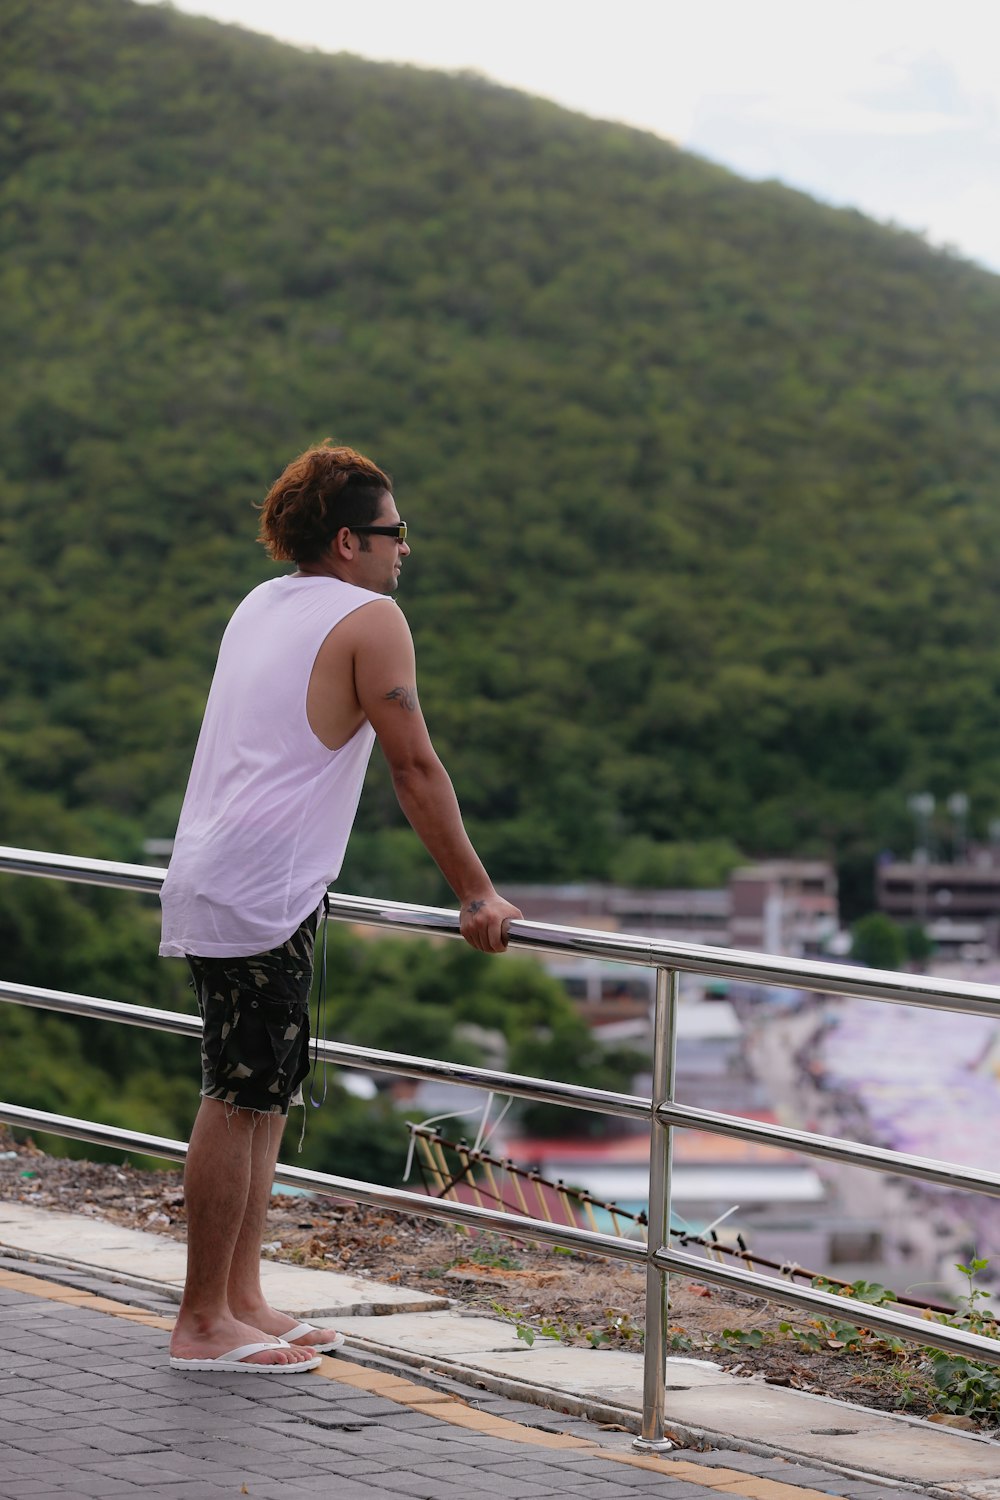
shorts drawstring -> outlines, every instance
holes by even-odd
[[[329,893],[324,891],[323,908],[318,939],[320,948],[319,987],[317,999],[316,1024],[313,1040],[313,1067],[310,1079],[309,1101],[313,1107],[319,1107],[325,1102],[328,1091],[328,1064],[325,1054],[323,1058],[323,1075],[322,1092],[319,1098],[314,1097],[314,1082],[319,1066],[319,1040],[326,1042],[327,1013],[327,943],[330,908]]]

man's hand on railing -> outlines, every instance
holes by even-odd
[[[472,900],[462,906],[460,916],[460,927],[463,938],[473,947],[483,952],[496,953],[504,951],[508,945],[510,921],[522,918],[522,912],[495,892],[486,896]]]

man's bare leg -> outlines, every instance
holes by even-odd
[[[274,1174],[286,1120],[282,1115],[269,1115],[262,1118],[254,1135],[251,1157],[251,1173],[244,1215],[231,1260],[227,1289],[228,1304],[234,1316],[270,1334],[282,1336],[300,1320],[270,1307],[264,1296],[260,1280],[261,1248],[263,1242]],[[310,1347],[310,1336],[318,1343],[330,1343],[335,1336],[335,1330],[311,1329],[310,1333],[296,1341],[296,1347]]]
[[[256,1123],[261,1117],[250,1110],[234,1109],[217,1100],[203,1099],[194,1125],[186,1163],[184,1183],[188,1228],[187,1274],[182,1302],[170,1343],[171,1355],[182,1358],[215,1358],[245,1344],[263,1342],[271,1331],[235,1317],[228,1303],[227,1287],[231,1262],[246,1212],[252,1177],[251,1162]],[[279,1346],[248,1357],[246,1363],[275,1364],[295,1363],[308,1356],[299,1350]]]

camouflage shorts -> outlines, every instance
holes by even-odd
[[[282,946],[250,957],[213,958],[187,955],[203,1021],[202,1054],[202,1097],[217,1099],[235,1107],[286,1115],[291,1104],[303,1104],[301,1085],[309,1070],[309,1006],[317,916],[314,912]]]

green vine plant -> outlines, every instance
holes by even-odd
[[[807,1330],[785,1321],[779,1329],[805,1350],[868,1353],[880,1359],[891,1358],[901,1406],[913,1405],[921,1394],[935,1410],[993,1426],[1000,1422],[1000,1367],[984,1365],[930,1346],[915,1346],[901,1339],[867,1330],[845,1321],[816,1318]],[[967,1291],[958,1300],[959,1306],[954,1314],[936,1314],[928,1320],[1000,1341],[1000,1324],[992,1310],[984,1305],[993,1295],[977,1285],[976,1279],[989,1265],[988,1258],[972,1258],[968,1265],[959,1262],[955,1267],[967,1280]],[[874,1306],[894,1303],[897,1294],[882,1284],[860,1280],[846,1288],[817,1276],[812,1284],[818,1289]]]
[[[778,1334],[759,1328],[727,1328],[716,1334],[693,1338],[684,1328],[673,1327],[668,1334],[668,1349],[676,1355],[722,1348],[760,1350],[782,1335],[807,1352],[869,1356],[873,1365],[872,1380],[887,1385],[900,1409],[920,1405],[939,1412],[967,1418],[982,1425],[1000,1425],[1000,1369],[860,1327],[845,1319],[816,1317],[805,1327],[790,1321],[781,1321]],[[642,1347],[643,1332],[627,1315],[609,1307],[601,1324],[589,1327],[558,1317],[530,1321],[520,1313],[498,1301],[490,1303],[495,1314],[513,1324],[517,1338],[530,1348],[539,1337],[574,1346]],[[1000,1341],[1000,1321],[986,1304],[992,1297],[976,1281],[989,1264],[988,1258],[974,1258],[956,1267],[969,1283],[954,1314],[927,1315],[930,1320]],[[898,1294],[881,1283],[859,1279],[847,1286],[816,1276],[811,1284],[818,1289],[870,1307],[896,1303]]]
[[[482,1241],[449,1262],[449,1268],[470,1263],[485,1269],[520,1270],[524,1264],[496,1234],[483,1235]]]
[[[842,1350],[858,1353],[867,1350],[880,1353],[904,1354],[906,1346],[903,1341],[888,1335],[874,1333],[843,1320],[815,1318],[808,1330],[786,1321],[779,1325],[779,1330],[805,1350],[838,1352]],[[815,1289],[873,1306],[879,1306],[896,1303],[897,1293],[880,1283],[859,1279],[846,1287],[819,1275],[811,1281]]]
[[[718,1337],[734,1347],[759,1349],[772,1340],[773,1336],[764,1330],[757,1328],[750,1330],[738,1329],[724,1329]]]
[[[513,1309],[497,1301],[491,1301],[491,1307],[498,1316],[513,1324],[517,1338],[531,1348],[537,1336],[573,1346],[587,1345],[596,1349],[603,1345],[642,1346],[644,1341],[643,1330],[633,1323],[629,1315],[610,1308],[605,1310],[604,1323],[586,1328],[580,1321],[571,1322],[561,1317],[543,1317],[531,1324]]]
[[[1000,1367],[983,1365],[941,1350],[927,1349],[926,1353],[940,1408],[949,1413],[995,1423],[1000,1420]],[[987,1258],[972,1258],[968,1265],[959,1263],[956,1268],[967,1278],[968,1290],[960,1300],[964,1307],[958,1315],[941,1317],[940,1321],[990,1339],[1000,1339],[1000,1324],[992,1310],[983,1305],[992,1295],[976,1285],[975,1278],[990,1264]]]

